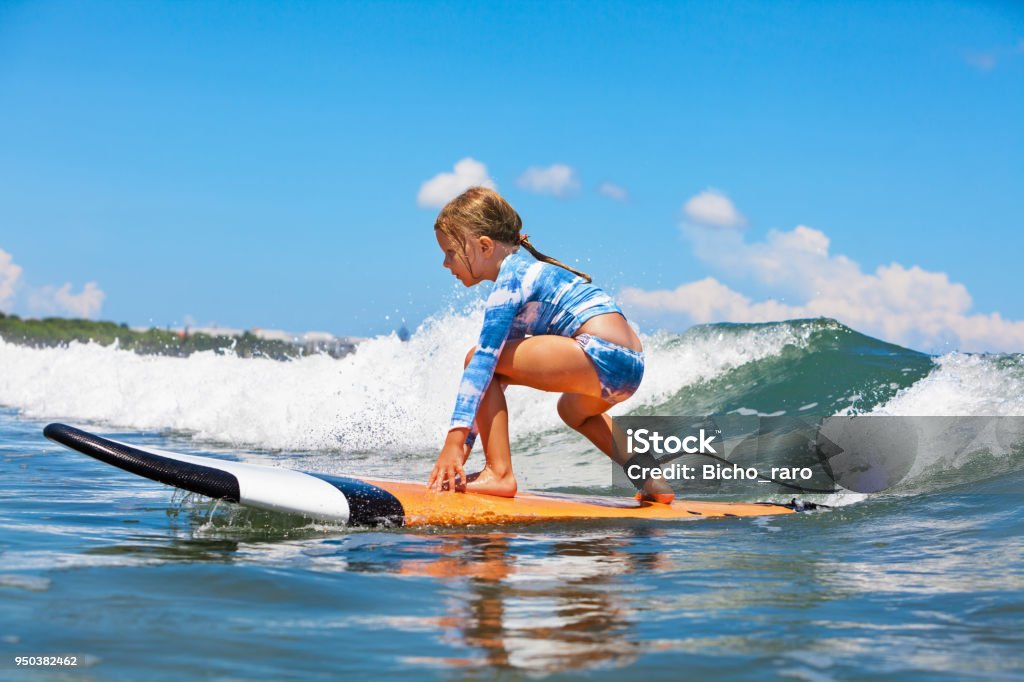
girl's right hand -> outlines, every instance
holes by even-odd
[[[446,490],[451,491],[457,488],[464,489],[466,481],[466,477],[463,465],[466,460],[465,438],[469,430],[457,428],[451,430],[441,451],[430,476],[427,487],[438,492]]]

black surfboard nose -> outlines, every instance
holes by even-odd
[[[162,483],[200,494],[208,497],[236,502],[240,502],[240,487],[236,476],[225,471],[192,463],[175,460],[142,450],[98,436],[65,424],[51,423],[43,429],[44,436],[69,448],[129,472]]]

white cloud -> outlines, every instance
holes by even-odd
[[[575,171],[571,166],[563,164],[554,164],[546,168],[538,167],[530,167],[518,178],[517,183],[520,187],[533,192],[552,195],[561,198],[565,198],[576,192],[581,187]]]
[[[684,204],[683,209],[686,216],[694,223],[705,226],[723,228],[739,228],[746,225],[746,218],[738,211],[733,203],[725,194],[713,189],[709,189],[691,198]]]
[[[996,68],[1000,62],[1017,56],[1024,55],[1024,39],[1020,39],[1015,46],[1009,47],[999,47],[983,51],[965,51],[963,54],[964,60],[971,66],[981,71],[988,72]]]
[[[28,305],[33,314],[46,315],[52,315],[64,313],[81,318],[92,318],[98,316],[106,295],[98,286],[96,282],[87,282],[80,293],[72,293],[72,284],[66,283],[59,287],[45,286],[32,291],[29,295]]]
[[[73,293],[71,282],[58,287],[50,285],[39,287],[25,287],[26,291],[21,294],[27,297],[27,306],[31,314],[44,315],[70,314],[74,316],[88,318],[98,316],[106,295],[95,282],[88,282],[79,293]],[[5,308],[14,301],[16,291],[23,269],[14,262],[12,255],[0,248],[0,308]]]
[[[998,314],[971,313],[973,302],[964,284],[949,281],[948,274],[892,262],[867,273],[846,256],[829,254],[830,241],[822,231],[801,225],[790,231],[771,231],[762,242],[747,243],[740,233],[689,228],[683,231],[693,240],[696,255],[716,269],[733,276],[752,278],[768,295],[757,301],[712,277],[684,284],[672,290],[647,291],[639,288],[626,288],[620,293],[622,304],[639,312],[687,323],[703,323],[719,321],[758,322],[807,317],[832,317],[861,332],[907,346],[928,350],[950,350],[949,345],[964,351],[1021,351],[1024,347],[1024,321],[1005,320]]]
[[[646,291],[641,289],[628,287],[622,290],[620,297],[623,305],[644,309],[678,313],[686,317],[690,322],[703,323],[719,321],[746,322],[776,320],[798,317],[792,308],[773,300],[758,303],[754,303],[747,297],[731,289],[714,278],[707,278],[681,285],[673,290]]]
[[[628,200],[628,192],[622,187],[609,182],[602,182],[598,189],[599,193],[618,202],[624,202]]]
[[[417,197],[417,204],[422,207],[441,207],[467,189],[474,186],[481,186],[496,189],[496,184],[489,176],[485,164],[467,156],[454,165],[453,172],[443,172],[436,175],[422,184]]]
[[[763,242],[748,243],[743,233],[732,230],[712,230],[684,225],[682,229],[693,245],[695,256],[733,277],[751,278],[761,284],[776,288],[787,293],[806,294],[813,278],[807,274],[823,269],[830,279],[849,276],[851,271],[859,269],[857,265],[842,255],[829,257],[830,240],[822,231],[801,225],[790,231],[770,230]]]
[[[22,268],[15,263],[11,255],[2,249],[0,249],[0,309],[5,309],[9,303],[13,300],[16,286],[22,272]]]
[[[995,68],[997,61],[997,55],[993,52],[968,52],[964,57],[966,62],[971,66],[982,71],[990,71]]]

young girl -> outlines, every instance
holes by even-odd
[[[427,485],[436,491],[457,489],[510,497],[516,495],[517,485],[512,470],[504,386],[512,384],[563,393],[557,405],[560,417],[622,466],[627,458],[614,452],[612,422],[606,410],[631,396],[640,384],[644,369],[643,345],[612,298],[591,283],[590,277],[538,252],[521,231],[521,217],[496,191],[475,186],[445,205],[435,221],[435,236],[444,255],[444,266],[468,288],[488,279],[496,282],[487,302],[478,344],[469,351],[448,435]],[[463,467],[478,433],[482,439],[486,463],[482,472],[466,477]],[[673,493],[664,481],[648,480],[643,487],[643,499],[670,503]],[[533,256],[523,254],[520,245]]]

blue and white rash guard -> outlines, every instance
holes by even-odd
[[[524,338],[528,335],[550,334],[572,337],[587,320],[602,313],[622,313],[612,298],[595,285],[561,267],[538,261],[521,249],[508,255],[502,262],[492,291],[487,300],[483,324],[476,349],[464,372],[456,402],[450,428],[465,427],[471,429],[470,442],[474,439],[473,424],[483,394],[492,379],[498,359],[506,341]]]

